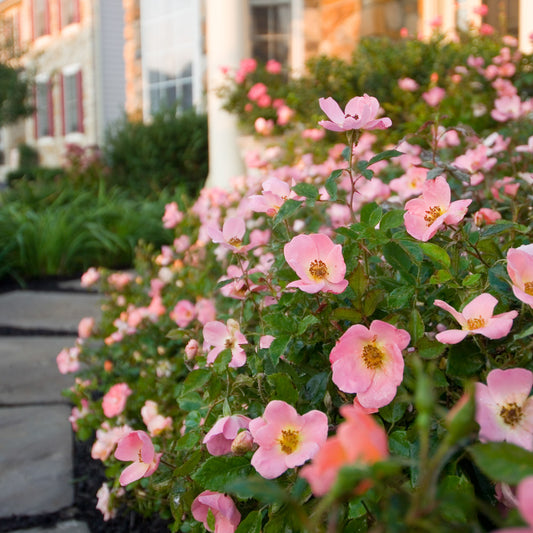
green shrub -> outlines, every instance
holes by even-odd
[[[151,123],[133,122],[123,119],[108,131],[105,149],[105,156],[110,168],[109,182],[126,188],[142,196],[158,194],[161,189],[168,187],[183,186],[191,196],[196,194],[204,184],[208,170],[207,135],[207,120],[205,115],[187,112],[177,117],[174,109],[168,109],[156,115]]]

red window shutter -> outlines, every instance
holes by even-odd
[[[81,21],[80,4],[79,0],[73,0],[74,4],[74,22],[78,23],[79,22]]]
[[[64,76],[61,72],[60,77],[60,83],[61,111],[61,119],[62,131],[62,135],[65,136],[66,132],[65,106],[65,99],[64,80]]]
[[[59,0],[57,3],[58,22],[58,27],[60,30],[63,29],[62,18],[62,0]]]
[[[33,0],[30,0],[30,11],[31,31],[31,40],[34,41],[35,39],[35,24],[34,11],[34,7]]]
[[[47,94],[47,106],[49,126],[49,135],[53,137],[55,132],[54,123],[54,114],[53,95],[53,91],[52,80],[48,81]]]
[[[76,74],[77,103],[78,125],[78,131],[84,133],[84,123],[83,102],[83,86],[82,84],[83,80],[82,76],[82,72],[80,69]]]
[[[37,92],[36,87],[34,84],[33,90],[33,94],[34,110],[33,115],[34,121],[34,138],[38,140],[38,123],[37,102]]]
[[[22,48],[21,27],[21,15],[20,8],[16,13],[15,19],[16,31],[16,47],[19,52]]]
[[[45,4],[45,34],[49,34],[51,33],[50,22],[50,10],[49,2],[48,0],[44,0]]]

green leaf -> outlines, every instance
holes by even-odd
[[[401,309],[409,306],[410,302],[413,297],[415,292],[413,287],[406,286],[395,289],[388,294],[387,302],[390,307],[394,309]]]
[[[272,344],[270,345],[269,352],[269,356],[274,366],[278,364],[280,356],[284,354],[288,345],[292,338],[288,335],[282,335],[273,340]]]
[[[180,340],[189,335],[189,332],[186,330],[178,328],[174,328],[169,331],[166,335],[166,337],[172,340]]]
[[[382,213],[382,208],[375,203],[376,202],[372,202],[364,205],[361,209],[360,213],[360,217],[361,223],[371,227],[375,227],[381,219]]]
[[[379,409],[380,416],[385,420],[390,423],[395,423],[399,421],[403,416],[407,408],[407,404],[399,401],[394,401],[386,406]]]
[[[291,378],[287,374],[279,373],[268,375],[267,379],[274,390],[272,399],[282,400],[290,404],[293,404],[297,402],[299,394],[293,384]]]
[[[276,482],[265,479],[258,476],[236,478],[230,483],[228,483],[226,491],[234,494],[238,497],[244,499],[254,498],[264,503],[271,504],[281,503],[285,500],[286,496],[285,492]],[[238,458],[247,462],[249,466],[249,459]]]
[[[241,521],[235,533],[261,533],[262,521],[263,517],[261,511],[252,511],[247,515],[245,519]]]
[[[369,162],[365,160],[359,160],[358,162],[357,160],[356,167],[357,169],[362,172],[366,170],[369,164]]]
[[[242,479],[249,475],[253,472],[253,468],[250,464],[249,458],[238,456],[212,456],[207,459],[191,477],[205,489],[220,492],[230,492],[229,488],[234,482]]]
[[[325,183],[325,188],[330,197],[331,202],[332,201],[336,201],[337,197],[337,190],[338,190],[336,178],[332,176],[337,172],[340,172],[337,170],[332,173],[328,178]]]
[[[415,308],[411,311],[409,320],[408,329],[411,335],[411,342],[416,343],[424,334],[424,324],[421,316],[418,310]]]
[[[504,220],[499,220],[480,231],[482,239],[483,238],[489,237],[500,233],[512,228],[515,224],[513,222]]]
[[[462,341],[461,343],[450,346],[448,353],[447,364],[447,372],[449,376],[463,378],[475,375],[485,364],[485,357],[480,352],[473,342]]]
[[[433,261],[440,264],[445,268],[448,269],[451,263],[450,258],[446,250],[434,244],[425,242],[426,243],[419,243],[420,248],[423,250],[424,254],[430,258]]]
[[[514,336],[514,340],[519,340],[526,337],[533,335],[533,325],[532,325],[520,333],[518,333],[515,335]]]
[[[458,523],[467,524],[475,512],[475,495],[473,485],[463,476],[456,476],[450,475],[443,478],[438,487],[437,500],[439,502],[438,509],[440,515],[445,519],[446,523]]]
[[[351,239],[358,240],[360,237],[359,233],[358,233],[351,228],[344,227],[340,227],[335,229],[336,233],[340,235],[342,235]]]
[[[360,322],[362,318],[362,313],[352,308],[336,308],[332,314],[333,318],[340,320],[346,320],[356,324]]]
[[[436,285],[445,283],[453,278],[452,274],[449,271],[440,269],[442,270],[437,270],[431,277],[429,281],[431,285],[432,284],[436,284]]]
[[[199,440],[201,436],[200,432],[192,430],[186,433],[177,441],[176,445],[177,449],[184,450],[189,450],[195,447]]]
[[[481,278],[481,273],[476,273],[478,274],[472,274],[467,276],[463,279],[462,284],[465,287],[472,287],[478,284]]]
[[[218,355],[213,364],[214,371],[218,374],[224,373],[227,369],[230,362],[232,358],[232,353],[230,348],[225,349]]]
[[[383,254],[388,263],[394,268],[404,273],[409,274],[409,277],[411,277],[414,283],[416,280],[409,273],[410,270],[413,263],[412,259],[409,256],[399,245],[393,242],[391,242],[383,246]]]
[[[362,301],[363,305],[363,312],[366,317],[371,316],[374,312],[379,304],[383,300],[384,296],[384,291],[377,289],[373,289],[375,290],[368,291]]]
[[[180,478],[188,475],[193,472],[197,465],[199,464],[202,457],[202,450],[198,449],[190,454],[187,459],[183,464],[173,470],[173,478]],[[195,442],[194,446],[197,444]]]
[[[524,478],[533,475],[533,453],[519,446],[506,442],[491,442],[489,443],[479,443],[469,446],[468,450],[475,462],[482,472],[493,480],[507,483],[511,485],[516,485]]]
[[[416,344],[417,350],[420,357],[424,359],[434,359],[440,356],[446,349],[446,345],[436,341],[431,340],[426,337],[422,337]]]
[[[440,167],[436,167],[432,169],[427,173],[426,179],[431,180],[436,178],[444,173],[445,169]]]
[[[207,518],[206,516],[208,528],[212,531],[216,530],[215,529],[215,525],[216,521],[215,522],[215,517],[211,508],[208,509]]]
[[[301,335],[306,332],[309,327],[320,322],[318,318],[313,315],[306,315],[298,324],[298,332],[297,330],[298,335]]]
[[[207,383],[212,375],[213,375],[211,371],[207,369],[197,369],[189,373],[183,382],[183,387],[181,393],[181,397],[186,395],[191,391],[200,389]]]
[[[403,430],[396,430],[389,435],[388,442],[389,449],[391,454],[403,457],[409,458],[413,456],[413,448],[412,444],[408,439],[407,435],[407,431]]]
[[[315,200],[319,197],[319,192],[314,185],[307,183],[303,182],[296,185],[291,189],[296,193],[301,196]]]
[[[276,226],[299,209],[302,203],[303,202],[292,199],[287,199],[280,208],[276,216],[274,217],[273,224],[274,228]]]
[[[397,157],[403,155],[403,152],[393,149],[389,150],[387,150],[377,154],[371,158],[368,164],[368,166],[383,160],[392,158]]]
[[[402,226],[404,222],[404,210],[398,210],[392,210],[385,213],[382,218],[380,224],[380,230],[384,231]]]
[[[365,273],[363,265],[360,263],[358,263],[357,267],[351,272],[347,278],[350,286],[354,292],[357,297],[361,296],[366,290],[368,286],[369,282],[367,275]]]

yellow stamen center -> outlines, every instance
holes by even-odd
[[[529,295],[532,296],[533,296],[533,282],[531,281],[524,283],[524,292]]]
[[[363,360],[367,368],[372,369],[376,369],[381,367],[383,363],[384,355],[382,351],[373,344],[368,344],[363,347],[362,356]]]
[[[475,330],[486,326],[487,322],[486,320],[480,317],[476,318],[471,318],[467,320],[467,329],[471,330]]]
[[[140,463],[144,462],[142,461],[142,457],[141,450],[138,450],[138,462],[142,462]]]
[[[294,452],[298,447],[300,443],[300,433],[298,430],[288,429],[283,429],[281,432],[281,437],[278,439],[282,452],[288,455]]]
[[[326,264],[320,260],[315,260],[311,262],[309,268],[309,272],[312,277],[316,280],[321,280],[327,277],[328,271]]]
[[[228,240],[228,244],[229,244],[233,246],[238,247],[242,245],[242,240],[236,237],[233,237]]]
[[[513,427],[519,423],[523,415],[522,407],[513,402],[502,407],[499,413],[505,424],[509,425]]]
[[[433,206],[428,209],[424,218],[427,224],[427,227],[431,226],[432,223],[439,217],[443,214],[443,212],[440,206]]]

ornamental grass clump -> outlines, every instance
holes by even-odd
[[[393,128],[370,96],[353,96],[325,109],[340,128],[332,144],[317,139],[317,152],[303,151],[287,166],[283,145],[253,155],[254,171],[235,180],[230,190],[204,188],[189,212],[169,203],[161,222],[174,232],[174,243],[159,250],[139,250],[136,274],[111,273],[102,268],[89,271],[83,281],[106,293],[101,322],[84,331],[72,353],[66,350],[60,359],[62,371],[76,371],[75,382],[67,394],[75,405],[70,419],[79,439],[94,439],[93,457],[104,462],[108,480],[99,492],[104,519],[111,519],[123,503],[146,515],[156,514],[168,520],[171,531],[283,532],[292,531],[482,532],[531,525],[527,504],[533,467],[531,411],[532,357],[531,248],[533,244],[531,150],[531,99],[520,96],[520,115],[510,115],[497,129],[477,135],[466,126],[442,126],[438,107],[421,101],[432,120],[423,129],[395,144],[386,140]],[[237,74],[244,80],[254,73],[256,63],[244,62]],[[250,94],[256,103],[271,90],[267,83]],[[337,108],[352,116],[351,99],[356,97],[358,118],[337,116]],[[457,67],[478,72],[477,60]],[[464,162],[475,154],[484,156],[479,165]],[[380,141],[372,128],[382,124]],[[509,62],[519,57],[514,47]]]

